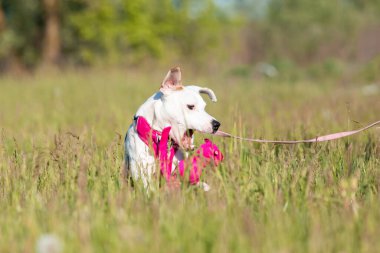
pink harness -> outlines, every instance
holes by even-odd
[[[140,139],[147,145],[153,149],[155,158],[160,160],[160,171],[167,181],[168,181],[177,176],[172,174],[172,165],[174,156],[178,149],[178,145],[171,140],[170,153],[168,155],[169,134],[171,130],[171,126],[164,128],[162,132],[153,129],[144,117],[140,116],[135,117],[135,128]],[[189,180],[190,184],[198,184],[200,176],[204,167],[211,163],[218,165],[223,159],[223,155],[215,144],[206,138],[205,141],[195,152],[194,156],[189,158],[191,164],[185,164],[185,160],[179,160],[178,168],[180,176],[184,178],[186,165],[191,166],[191,169],[189,175]]]

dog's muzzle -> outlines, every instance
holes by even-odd
[[[213,133],[217,132],[217,131],[221,124],[219,124],[221,123],[213,119],[211,122],[212,127],[213,131]]]

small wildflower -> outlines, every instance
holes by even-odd
[[[52,234],[44,234],[39,237],[39,238],[36,245],[36,252],[39,253],[58,253],[62,252],[62,244],[59,238],[56,236]]]

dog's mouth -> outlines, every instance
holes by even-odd
[[[186,150],[190,150],[194,148],[194,146],[192,144],[192,137],[195,131],[196,130],[191,129],[187,129],[184,134],[181,140],[182,145]]]

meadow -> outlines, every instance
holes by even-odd
[[[63,252],[279,252],[380,252],[380,129],[375,128],[355,136],[327,143],[294,145],[255,144],[217,137],[212,138],[224,153],[225,161],[215,170],[209,168],[201,177],[213,188],[208,193],[184,183],[177,191],[169,191],[164,186],[149,196],[138,186],[131,188],[122,173],[124,135],[138,106],[157,90],[167,70],[159,69],[152,71],[111,69],[39,73],[18,78],[6,76],[0,78],[0,252],[35,252],[36,241],[42,234],[55,234],[63,243]],[[183,69],[184,83],[206,86],[214,90],[219,100],[215,105],[208,100],[207,111],[222,123],[221,130],[249,137],[276,139],[303,139],[333,132],[358,128],[380,119],[380,105],[379,92],[369,92],[364,83],[344,84],[335,80],[308,80],[256,79],[232,76],[227,73],[190,73]],[[197,144],[204,137],[198,133]]]

